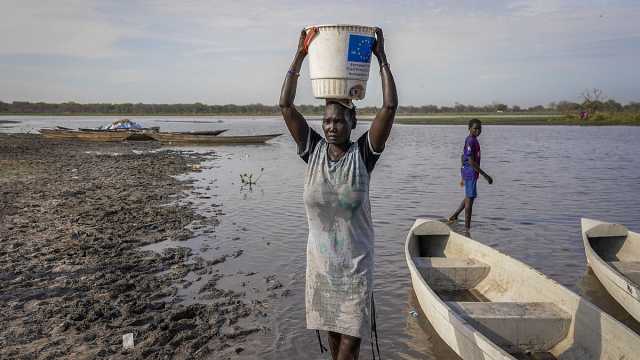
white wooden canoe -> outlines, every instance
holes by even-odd
[[[581,221],[582,235],[587,261],[596,276],[609,293],[633,318],[640,321],[640,234],[628,231],[623,225],[609,223],[583,218]],[[640,358],[640,353],[636,356]]]
[[[418,219],[412,227],[406,239],[405,252],[414,290],[423,312],[443,340],[464,360],[543,359],[561,359],[582,360],[605,359],[637,359],[640,354],[640,336],[584,299],[532,268],[485,245],[451,231],[448,226],[438,221]]]

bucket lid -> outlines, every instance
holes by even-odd
[[[347,24],[321,24],[317,25],[310,25],[304,28],[305,32],[306,31],[312,28],[339,28],[343,30],[352,31],[366,32],[375,33],[376,27],[363,25]]]

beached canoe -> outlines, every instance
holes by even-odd
[[[252,136],[222,136],[200,135],[185,133],[169,133],[162,132],[150,134],[154,139],[163,143],[178,144],[211,144],[209,145],[218,144],[255,144],[262,143],[279,136],[283,134],[254,135]]]
[[[41,129],[40,133],[46,138],[62,140],[80,140],[85,141],[108,142],[118,142],[123,141],[129,137],[130,133],[127,131],[86,131],[64,130],[55,129],[57,130]]]
[[[41,129],[37,131],[39,131],[43,137],[48,139],[65,140],[73,140],[77,139],[76,135],[77,131],[60,129]]]
[[[82,129],[80,131],[56,129],[40,129],[39,131],[45,138],[61,140],[77,140],[103,142],[118,142],[126,140],[136,140],[140,141],[149,140],[153,140],[153,138],[149,136],[149,133],[144,131],[116,130],[104,130]]]
[[[640,234],[630,231],[622,225],[609,223],[583,218],[581,221],[582,235],[587,261],[595,275],[613,298],[636,320],[640,321]]]
[[[445,342],[464,360],[545,359],[563,359],[582,360],[605,359],[636,359],[640,353],[640,336],[584,299],[532,268],[483,244],[451,231],[447,225],[437,221],[420,219],[415,222],[406,239],[405,252],[414,290],[421,308],[431,324]]]
[[[150,128],[146,128],[130,130],[116,129],[117,130],[107,129],[95,129],[79,128],[78,131],[89,132],[104,132],[123,131],[127,131],[133,135],[140,134],[159,133],[159,127],[152,127]],[[171,134],[188,135],[195,135],[216,136],[222,133],[227,131],[229,129],[222,129],[220,130],[197,131],[185,132],[171,132]]]

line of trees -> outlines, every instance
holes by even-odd
[[[251,104],[247,105],[209,105],[200,103],[188,104],[161,104],[123,103],[119,104],[105,103],[81,104],[73,102],[57,103],[31,102],[14,101],[10,103],[0,101],[0,114],[59,114],[63,115],[84,114],[143,115],[279,115],[280,111],[277,105]],[[546,106],[539,105],[530,107],[509,106],[505,104],[494,104],[481,106],[467,105],[456,103],[452,106],[425,105],[421,106],[400,106],[398,110],[399,114],[477,113],[513,112],[536,113],[555,113],[570,114],[582,111],[587,111],[593,114],[597,112],[627,112],[640,113],[640,102],[633,102],[623,105],[612,99],[604,100],[591,98],[579,103],[566,101],[554,102]],[[325,106],[317,105],[297,105],[298,110],[305,114],[321,114]],[[377,110],[376,106],[359,108],[359,114],[375,114]]]
[[[34,102],[15,101],[10,103],[0,101],[0,113],[35,114],[41,113],[46,114],[103,114],[126,115],[160,115],[164,114],[169,115],[194,115],[217,114],[275,114],[279,113],[279,107],[260,104],[240,105],[229,104],[225,105],[209,105],[200,103],[186,104],[154,104],[132,103],[98,103],[82,104],[74,102],[56,103]]]
[[[599,102],[581,103],[569,102],[567,101],[553,102],[549,104],[549,108],[561,113],[573,113],[581,111],[589,111],[593,113],[598,112],[606,112],[610,113],[621,112],[633,112],[635,113],[640,112],[640,102],[631,102],[625,105],[622,104],[610,99],[610,100]]]

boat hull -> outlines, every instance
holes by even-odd
[[[541,303],[552,304],[569,316],[568,328],[564,330],[562,339],[555,338],[551,347],[543,351],[559,359],[583,360],[600,359],[633,359],[640,351],[640,337],[632,331],[590,303],[534,269],[485,245],[450,231],[446,225],[432,220],[417,220],[407,236],[405,247],[406,260],[411,274],[412,284],[422,311],[441,338],[463,359],[481,360],[494,359],[516,359],[513,350],[500,346],[490,339],[496,336],[489,331],[472,326],[470,321],[452,308],[452,303],[445,301],[425,278],[416,265],[414,258],[422,253],[420,241],[423,235],[446,237],[444,255],[449,256],[461,256],[468,255],[474,259],[490,266],[489,274],[472,289],[484,296],[491,303],[503,304],[511,302]],[[545,327],[540,327],[541,339],[547,336]],[[519,324],[520,328],[530,327],[528,322]],[[537,326],[533,321],[530,326]]]
[[[48,129],[42,129],[38,131],[46,138],[60,140],[75,140],[101,142],[120,142],[126,140],[134,140],[138,141],[153,140],[147,132],[133,131],[122,131],[90,130],[84,129],[81,131],[54,129],[56,130]]]
[[[55,129],[40,129],[39,131],[43,137],[48,139],[63,140],[77,140],[76,132],[71,130]]]

